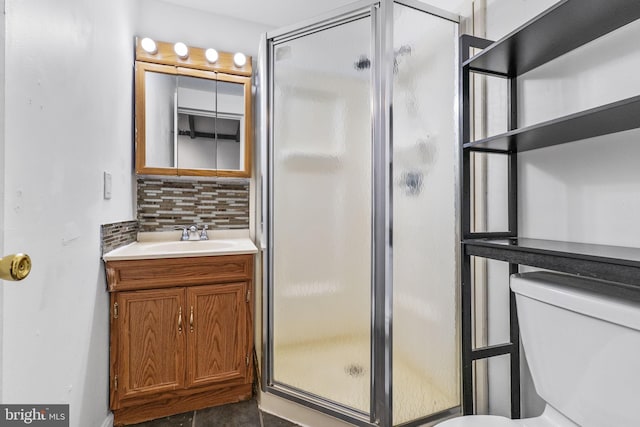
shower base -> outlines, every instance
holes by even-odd
[[[274,378],[277,382],[297,388],[352,408],[368,413],[370,405],[370,353],[369,340],[347,337],[326,340],[276,346],[274,350]],[[393,365],[393,416],[394,424],[400,424],[451,408],[456,406],[457,396],[451,396],[444,393],[433,383],[424,371],[412,365],[400,355],[395,355]]]

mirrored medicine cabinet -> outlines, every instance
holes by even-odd
[[[219,52],[216,62],[211,62],[206,58],[204,49],[188,47],[187,57],[180,57],[175,53],[173,43],[155,42],[156,52],[145,51],[141,45],[141,39],[136,39],[135,118],[136,172],[143,175],[217,176],[232,177],[249,177],[251,173],[251,110],[251,59],[247,58],[246,65],[235,65],[232,53]]]

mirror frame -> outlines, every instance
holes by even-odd
[[[233,54],[219,51],[219,59],[213,64],[209,64],[204,57],[205,49],[189,47],[189,57],[185,59],[179,58],[173,51],[173,45],[165,42],[156,42],[158,49],[155,54],[148,53],[141,48],[140,39],[136,38],[135,84],[135,166],[136,174],[141,175],[203,176],[212,177],[251,177],[252,135],[252,122],[251,57],[247,57],[247,63],[242,67],[236,67],[233,63]],[[223,169],[198,169],[171,167],[146,167],[146,99],[145,76],[146,72],[154,72],[178,76],[187,76],[227,82],[243,84],[244,90],[244,155],[242,168],[237,170]]]

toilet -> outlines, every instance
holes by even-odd
[[[437,424],[439,427],[640,427],[640,335],[640,302],[605,296],[574,286],[578,281],[587,288],[598,282],[552,272],[532,272],[511,276],[511,289],[515,292],[522,344],[536,390],[546,403],[545,411],[540,417],[512,420],[504,417],[476,415],[456,418]]]

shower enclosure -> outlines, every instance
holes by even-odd
[[[263,238],[266,248],[264,260],[262,389],[361,426],[419,425],[459,412],[460,401],[458,309],[456,298],[458,280],[458,176],[456,74],[458,18],[418,1],[408,0],[359,2],[313,21],[266,34],[261,53],[262,125]]]

